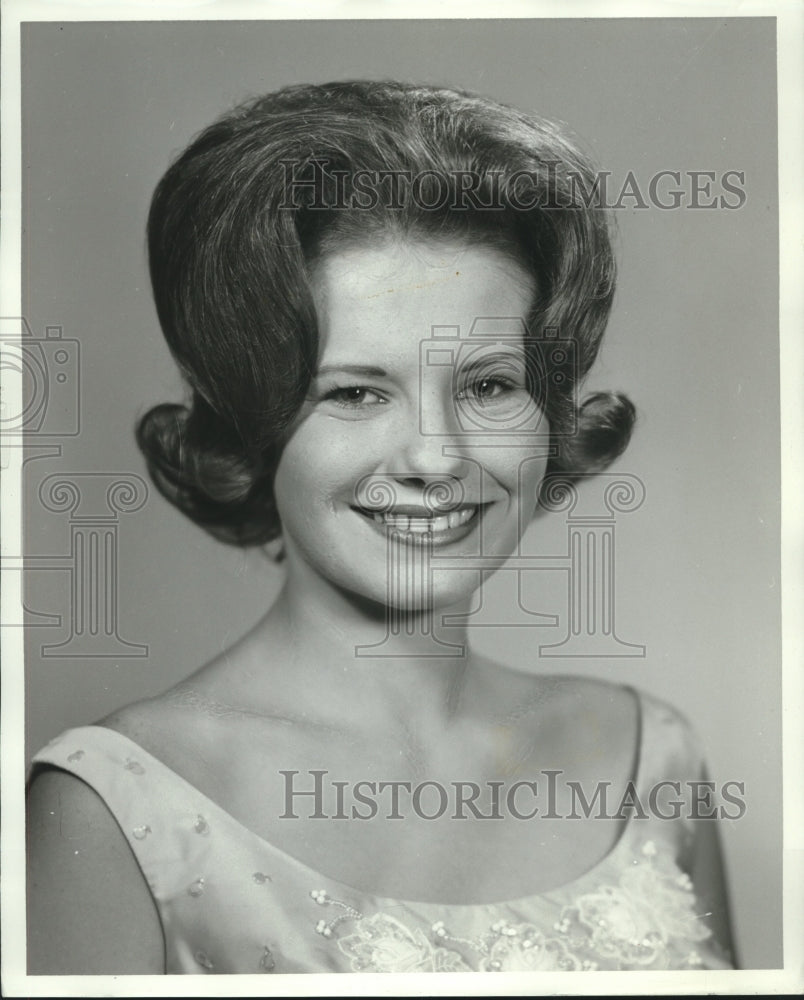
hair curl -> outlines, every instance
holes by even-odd
[[[165,338],[193,393],[187,405],[162,404],[140,419],[136,437],[161,494],[217,538],[239,545],[263,544],[282,531],[273,495],[273,480],[285,433],[303,402],[317,363],[318,332],[310,285],[311,265],[335,248],[393,233],[420,238],[463,240],[498,247],[534,274],[539,291],[526,324],[533,338],[556,330],[574,342],[576,360],[550,381],[542,404],[559,447],[547,470],[571,476],[604,468],[626,448],[634,420],[634,406],[620,393],[596,393],[578,405],[577,388],[595,360],[610,311],[616,278],[607,214],[587,196],[596,182],[592,164],[559,125],[470,93],[394,82],[348,81],[288,88],[241,105],[202,132],[170,167],[155,190],[148,221],[149,265],[156,307]],[[368,205],[360,199],[359,176],[417,176],[417,197],[399,192]],[[462,185],[471,176],[474,206]],[[319,182],[340,185],[326,193]]]

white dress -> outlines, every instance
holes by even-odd
[[[102,726],[87,726],[66,731],[35,756],[34,765],[51,765],[80,777],[101,796],[123,831],[152,892],[164,931],[167,973],[512,971],[731,968],[730,960],[718,946],[697,901],[688,870],[694,819],[632,816],[611,852],[585,874],[552,891],[493,903],[447,905],[374,896],[322,875],[252,832],[190,784],[127,737]],[[696,780],[701,776],[702,762],[693,733],[683,717],[662,703],[641,693],[640,749],[634,786],[642,802],[656,783],[668,778]]]

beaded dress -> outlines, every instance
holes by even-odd
[[[731,968],[730,961],[714,940],[688,874],[695,819],[632,815],[613,849],[590,870],[558,889],[495,903],[445,905],[374,896],[319,873],[252,832],[172,770],[122,734],[98,725],[67,730],[36,755],[33,764],[54,766],[80,777],[101,796],[125,835],[153,895],[164,931],[167,974],[248,973],[619,970]],[[684,717],[660,701],[640,693],[640,755],[633,785],[646,803],[651,788],[668,777],[701,778],[702,762],[694,735]]]

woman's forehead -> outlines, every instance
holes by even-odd
[[[466,335],[476,319],[493,316],[526,319],[535,294],[535,280],[515,260],[496,248],[459,244],[393,240],[382,244],[336,251],[320,261],[313,274],[313,294],[318,316],[323,355],[361,345],[388,345],[392,334],[395,345],[403,350],[407,339],[428,337],[436,327],[460,327],[459,335]]]

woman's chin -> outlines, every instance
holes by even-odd
[[[444,613],[465,609],[472,600],[481,583],[481,575],[479,570],[442,570],[433,572],[429,581],[409,580],[402,586],[393,588],[393,592],[384,594],[380,600],[388,614],[413,615]]]

